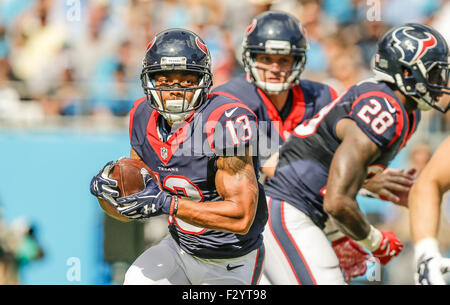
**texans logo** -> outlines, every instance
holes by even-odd
[[[402,56],[399,60],[409,65],[414,63],[420,59],[430,49],[437,45],[437,41],[435,37],[429,33],[424,34],[428,37],[422,38],[416,37],[413,32],[408,32],[414,28],[410,27],[405,27],[401,27],[395,31],[392,35],[395,42],[394,45],[402,54]]]
[[[246,31],[246,34],[247,36],[252,33],[256,26],[257,22],[257,20],[255,19],[253,19],[251,24],[248,27]]]
[[[148,51],[153,45],[155,43],[156,37],[154,37],[152,41],[148,44],[146,51]]]
[[[201,42],[197,36],[195,39],[195,41],[197,46],[201,51],[207,55],[209,55],[209,51],[206,45]]]

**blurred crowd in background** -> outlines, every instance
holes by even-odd
[[[45,0],[0,0],[0,126],[38,126],[55,119],[61,124],[73,118],[120,120],[122,128],[126,128],[128,113],[134,101],[143,95],[139,77],[146,46],[155,34],[166,28],[179,27],[193,30],[205,40],[212,56],[214,87],[244,73],[241,63],[241,43],[246,29],[253,17],[267,10],[287,11],[297,17],[306,29],[310,45],[305,72],[301,77],[326,83],[341,93],[348,87],[370,76],[372,62],[378,40],[389,27],[408,22],[421,22],[434,26],[450,42],[450,0],[194,0],[67,0],[63,1]],[[446,115],[431,111],[424,114],[423,123],[408,149],[408,167],[421,167],[429,158],[435,148],[450,129],[450,113]],[[406,208],[377,214],[379,224],[394,227],[407,244],[409,239],[409,226]],[[411,271],[398,280],[398,272],[389,272],[390,283],[412,283]],[[450,211],[444,211],[443,235],[449,236]],[[399,258],[399,270],[411,269],[413,265],[404,266]],[[444,249],[450,250],[450,240],[442,242]],[[406,245],[405,252],[412,250]]]
[[[14,285],[22,283],[19,275],[20,273],[19,269],[25,267],[30,263],[42,259],[44,256],[44,252],[40,244],[36,235],[36,226],[28,221],[26,218],[20,217],[16,218],[10,223],[8,223],[2,219],[2,212],[0,206],[0,285]]]
[[[241,65],[241,42],[246,29],[254,16],[269,9],[286,11],[296,16],[307,30],[310,46],[304,77],[325,82],[340,92],[368,76],[377,41],[388,28],[409,21],[423,22],[432,25],[446,37],[450,37],[450,2],[445,0],[249,0],[242,1],[226,0],[68,0],[64,1],[44,0],[0,0],[0,119],[6,121],[39,122],[54,116],[126,116],[134,100],[142,96],[139,75],[146,46],[155,34],[166,28],[179,27],[190,29],[197,33],[206,41],[213,59],[214,86],[218,86],[233,77],[243,73]],[[435,121],[431,128],[436,131],[449,128],[449,116]]]

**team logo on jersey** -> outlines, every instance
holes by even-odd
[[[162,159],[164,159],[164,160],[168,158],[168,152],[167,148],[163,147],[162,146],[160,150]]]
[[[239,107],[236,107],[231,110],[227,111],[225,111],[225,116],[229,118],[238,108]]]
[[[394,46],[400,51],[402,55],[400,61],[410,65],[414,63],[420,59],[430,49],[436,46],[437,42],[436,38],[430,33],[425,33],[426,37],[422,38],[416,37],[413,32],[408,32],[414,28],[406,26],[407,27],[401,27],[395,31],[392,35],[395,42]]]

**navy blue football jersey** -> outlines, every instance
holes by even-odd
[[[338,96],[332,87],[316,82],[307,80],[301,80],[299,85],[294,86],[290,91],[292,98],[292,105],[290,105],[289,113],[284,120],[280,117],[280,113],[261,89],[243,77],[238,77],[214,89],[211,94],[227,96],[246,105],[257,115],[259,132],[259,156],[263,160],[279,150],[279,146],[283,144],[289,137],[296,126],[305,120],[310,118],[324,106],[328,104]]]
[[[340,144],[335,128],[338,121],[345,118],[354,120],[359,128],[382,150],[381,156],[368,167],[368,174],[372,175],[382,171],[404,146],[415,130],[420,119],[420,111],[415,111],[409,115],[394,93],[385,83],[374,80],[367,80],[352,87],[345,93],[328,105],[324,107],[312,118],[303,122],[295,128],[293,135],[281,148],[279,161],[274,177],[268,181],[265,188],[267,195],[279,200],[284,200],[294,205],[310,217],[318,226],[323,227],[327,217],[323,210],[323,197],[325,193],[329,169],[334,153]]]
[[[158,127],[158,119],[162,116],[149,105],[145,97],[136,101],[130,115],[130,131],[131,146],[156,175],[160,186],[164,191],[193,201],[207,202],[224,200],[218,194],[215,184],[215,176],[217,171],[216,162],[220,156],[244,153],[244,148],[257,142],[257,133],[256,116],[248,107],[231,99],[221,96],[211,97],[171,134],[165,142]],[[259,247],[262,242],[262,232],[268,217],[264,191],[262,185],[259,185],[259,199],[256,215],[250,231],[245,235],[240,235],[222,232],[194,226],[174,217],[173,222],[169,223],[169,232],[182,249],[192,255],[204,258],[229,258],[242,256]],[[258,175],[258,159],[256,155],[253,159],[256,175]]]

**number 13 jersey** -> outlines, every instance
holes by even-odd
[[[293,135],[282,147],[280,151],[280,157],[274,177],[267,182],[265,188],[266,194],[274,199],[286,201],[292,204],[310,217],[318,227],[323,228],[328,215],[323,211],[323,197],[326,191],[326,186],[330,165],[334,154],[341,142],[336,134],[336,123],[345,118],[354,120],[357,126],[382,150],[381,156],[368,167],[369,177],[383,170],[403,147],[416,129],[420,118],[420,111],[416,110],[409,115],[394,93],[385,83],[371,79],[353,86],[345,93],[323,108],[312,118],[302,123],[295,128]]]
[[[158,179],[160,187],[165,191],[193,201],[208,202],[224,200],[218,194],[215,183],[215,176],[217,171],[216,162],[221,155],[232,156],[243,152],[244,146],[257,146],[257,126],[255,114],[245,105],[223,96],[212,96],[202,105],[164,141],[159,127],[162,117],[157,111],[151,108],[145,97],[136,101],[130,113],[130,132],[131,146],[154,173]],[[253,224],[247,234],[242,235],[201,228],[187,223],[175,217],[173,221],[169,223],[169,231],[173,238],[183,250],[192,255],[203,258],[227,258],[240,257],[262,246],[262,232],[267,221],[268,215],[263,186],[259,184],[259,197],[257,209]],[[254,169],[257,176],[259,165],[257,156],[253,156],[253,163]]]

